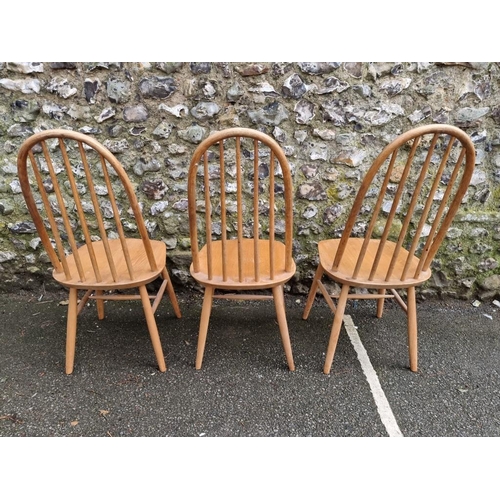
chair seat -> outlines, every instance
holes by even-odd
[[[414,256],[411,260],[406,279],[400,280],[408,255],[408,251],[401,247],[390,279],[386,279],[387,272],[396,246],[394,242],[386,241],[384,251],[374,276],[370,279],[371,270],[380,242],[379,240],[370,240],[367,249],[365,256],[357,277],[352,277],[364,240],[360,238],[349,238],[339,268],[332,272],[332,264],[341,239],[322,240],[318,244],[318,248],[321,265],[326,273],[334,279],[342,283],[347,283],[353,286],[368,288],[404,288],[421,284],[430,278],[431,270],[420,272],[415,279],[415,272],[420,260]]]
[[[270,242],[266,240],[259,240],[258,244],[259,260],[259,279],[256,280],[254,269],[254,239],[242,239],[241,253],[245,256],[242,263],[242,280],[239,279],[238,257],[238,240],[226,240],[226,258],[225,256],[227,279],[223,279],[223,268],[222,241],[215,241],[211,242],[212,264],[212,279],[209,278],[207,254],[208,248],[205,244],[199,254],[199,271],[195,273],[193,263],[189,269],[194,279],[206,285],[211,285],[223,289],[255,289],[270,288],[287,281],[294,275],[297,266],[292,262],[292,268],[289,272],[285,270],[285,245],[279,241],[274,241],[274,277],[270,278]]]
[[[116,282],[113,278],[108,262],[104,245],[102,241],[94,242],[93,247],[101,276],[101,280],[96,280],[87,244],[78,249],[85,276],[85,280],[80,280],[76,263],[73,255],[66,256],[72,279],[67,279],[64,272],[53,272],[53,278],[64,286],[85,289],[105,290],[111,288],[118,289],[137,287],[149,283],[162,273],[166,260],[166,246],[163,241],[150,240],[157,267],[156,271],[152,271],[141,239],[126,238],[126,241],[134,274],[133,280],[129,274],[121,243],[119,239],[108,240],[110,249],[115,265],[117,276]]]

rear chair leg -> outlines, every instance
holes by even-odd
[[[384,309],[384,303],[385,299],[383,298],[379,298],[381,299],[377,299],[377,318],[382,318],[383,313]],[[385,294],[386,290],[384,289],[380,289],[379,288],[378,293],[382,295]]]
[[[181,318],[181,313],[180,309],[174,289],[166,266],[162,272],[162,278],[167,281],[167,293],[173,306],[174,312],[177,318]]]
[[[312,308],[317,291],[318,285],[318,281],[320,281],[322,277],[324,272],[321,264],[319,264],[316,271],[309,293],[305,308],[302,317],[305,321],[308,317],[311,309]]]
[[[98,319],[103,320],[105,316],[104,301],[105,300],[96,299],[98,316]],[[96,296],[103,296],[103,290],[95,290]]]

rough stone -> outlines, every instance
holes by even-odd
[[[205,74],[210,73],[212,64],[209,62],[191,62],[190,65],[191,72],[196,75],[199,74]]]
[[[99,79],[94,79],[86,78],[84,84],[84,92],[86,101],[90,104],[95,104],[96,100],[96,95],[101,86]]]
[[[139,90],[142,95],[147,98],[163,99],[167,98],[174,93],[177,89],[174,79],[170,77],[154,77],[152,78],[145,78],[140,81],[139,86]]]
[[[27,222],[19,222],[12,225],[9,225],[9,230],[12,232],[16,234],[31,234],[36,233],[36,228],[33,222],[29,221],[25,221]]]
[[[0,200],[0,214],[1,214],[5,216],[12,214],[14,211],[14,205],[8,200]]]
[[[248,115],[252,122],[257,124],[270,125],[278,125],[289,117],[285,107],[280,102],[274,101],[263,108],[255,111],[251,110],[248,111]]]
[[[10,252],[0,251],[0,263],[2,263],[10,261],[15,260],[17,256],[16,253],[12,252]]]
[[[201,102],[191,109],[191,113],[196,119],[204,121],[209,119],[213,117],[219,113],[220,107],[216,103],[212,102]]]
[[[68,108],[64,106],[54,104],[46,103],[41,107],[41,112],[47,115],[50,119],[54,119],[58,121],[63,120],[64,116],[67,112]]]
[[[149,199],[156,200],[160,200],[165,196],[167,189],[167,185],[160,179],[158,180],[145,180],[142,184],[141,189]]]
[[[299,62],[298,67],[305,73],[316,75],[322,75],[326,73],[330,73],[340,67],[340,63],[336,62],[327,63],[305,62]]]
[[[168,201],[161,201],[155,203],[151,206],[150,211],[151,215],[155,216],[161,213],[165,212],[168,206]]]
[[[155,64],[156,68],[167,74],[173,74],[180,71],[184,65],[184,63],[180,62],[159,62]]]
[[[262,64],[250,64],[242,67],[238,66],[235,67],[236,71],[242,76],[246,77],[249,76],[256,76],[264,74],[269,71],[269,66]]]
[[[10,79],[4,78],[0,80],[0,87],[12,91],[19,91],[24,94],[39,93],[41,88],[40,81],[36,79],[14,80]]]
[[[74,96],[77,92],[77,88],[71,86],[66,78],[56,76],[56,77],[52,79],[50,83],[47,85],[47,89],[51,92],[55,93],[62,98],[67,99],[72,96]]]
[[[189,114],[189,109],[186,105],[182,104],[179,104],[172,107],[170,107],[164,104],[160,104],[158,109],[166,111],[170,114],[179,118],[186,116]]]
[[[117,111],[113,108],[109,107],[104,109],[103,109],[100,114],[101,115],[96,116],[95,119],[98,123],[101,123],[115,116]]]
[[[27,74],[36,73],[44,73],[44,68],[43,63],[35,62],[8,62],[6,65],[7,69],[19,73]]]
[[[108,97],[112,103],[124,103],[128,102],[131,96],[131,88],[129,83],[125,81],[119,80],[113,77],[107,81],[107,85],[106,89]]]
[[[39,114],[41,109],[37,101],[17,100],[12,103],[13,117],[14,121],[22,123],[31,122],[35,121]]]
[[[72,103],[67,110],[66,114],[75,120],[90,121],[91,117],[91,109],[87,106],[82,106]]]
[[[489,113],[490,109],[489,107],[475,108],[468,107],[466,108],[462,108],[457,110],[455,117],[457,124],[461,126],[470,126]]]
[[[242,86],[237,82],[235,82],[228,90],[226,94],[226,99],[227,97],[228,102],[234,103],[239,101],[239,100],[244,94],[244,90]]]
[[[343,66],[347,72],[353,77],[357,79],[358,79],[362,78],[363,74],[363,64],[359,62],[349,62],[344,64]]]
[[[115,141],[107,140],[103,142],[103,145],[107,148],[113,153],[120,153],[128,149],[129,145],[127,140],[124,139],[119,141]]]
[[[380,89],[388,94],[389,97],[393,97],[409,87],[411,83],[411,78],[406,78],[402,79],[397,79],[389,80],[384,82],[380,85]]]
[[[372,94],[372,90],[370,86],[365,84],[362,84],[358,85],[354,85],[352,88],[355,93],[364,98],[369,98]]]
[[[336,204],[326,208],[323,214],[323,223],[327,225],[332,225],[339,217],[343,212],[342,205],[338,204]]]
[[[295,99],[299,99],[307,92],[307,88],[301,77],[296,73],[287,78],[284,83],[282,89],[282,94],[286,97]]]
[[[327,198],[326,192],[324,190],[322,186],[319,182],[309,182],[301,185],[298,190],[298,194],[299,198],[303,198],[310,201],[314,201],[323,200]]]
[[[50,63],[50,68],[55,70],[64,69],[73,70],[77,68],[77,64],[73,62],[52,62],[54,63]]]
[[[149,115],[147,108],[144,105],[140,104],[135,106],[128,106],[124,108],[123,113],[123,117],[125,121],[130,122],[143,122],[148,119]]]
[[[153,131],[153,135],[164,139],[168,139],[173,129],[173,125],[167,122],[161,122]]]
[[[495,274],[485,278],[481,283],[480,285],[483,290],[492,291],[496,291],[500,292],[500,275],[496,274]]]
[[[296,122],[300,124],[305,124],[309,122],[314,118],[315,114],[315,105],[311,102],[305,99],[301,99],[295,106],[294,110],[296,114]]]
[[[161,165],[158,160],[154,158],[148,161],[143,158],[139,158],[134,166],[133,170],[136,175],[141,176],[146,172],[157,172],[161,170]]]
[[[200,143],[205,137],[207,133],[206,129],[202,127],[197,125],[193,125],[184,130],[179,130],[178,134],[180,138],[194,144]]]
[[[346,81],[342,81],[335,77],[329,77],[323,81],[322,85],[315,92],[320,95],[333,93],[334,92],[341,93],[350,88],[350,84]]]

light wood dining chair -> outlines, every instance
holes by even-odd
[[[403,133],[384,148],[364,177],[340,238],[323,240],[318,243],[319,261],[303,314],[303,319],[308,319],[318,288],[334,313],[334,317],[323,370],[326,375],[330,372],[348,299],[377,299],[377,317],[382,317],[385,298],[394,298],[407,314],[410,370],[418,371],[416,288],[431,277],[431,264],[467,191],[475,163],[475,148],[469,136],[459,128],[448,125],[424,125]],[[329,294],[322,280],[325,276],[340,285],[340,294]],[[397,292],[402,289],[406,291],[406,299]]]
[[[286,156],[276,141],[265,133],[245,128],[232,128],[214,133],[199,144],[194,153],[190,165],[188,181],[188,198],[192,259],[190,270],[193,277],[204,289],[195,367],[201,369],[213,299],[248,300],[274,299],[280,333],[289,369],[295,370],[286,317],[284,298],[284,284],[292,278],[296,269],[292,254],[293,217],[292,212],[292,183],[290,169]],[[271,290],[272,294],[266,293],[255,293],[260,290]],[[216,295],[215,290],[225,292]]]
[[[95,300],[99,319],[105,319],[104,302],[110,300],[141,299],[149,333],[160,372],[167,370],[154,314],[166,290],[176,316],[180,318],[181,314],[175,292],[166,267],[166,246],[163,241],[150,240],[133,187],[122,165],[113,154],[96,140],[82,133],[66,130],[54,129],[36,133],[23,142],[19,150],[17,163],[19,179],[26,204],[53,268],[53,278],[70,292],[67,319],[65,372],[70,375],[74,370],[77,318],[90,298]],[[157,292],[150,296],[146,286],[160,277],[162,281]],[[139,294],[114,293],[128,289],[138,289]],[[125,234],[131,229],[138,235],[130,238]],[[80,301],[78,293],[85,292]]]

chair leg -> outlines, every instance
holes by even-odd
[[[409,351],[410,367],[411,371],[416,372],[418,371],[418,352],[417,329],[416,295],[414,286],[407,289],[407,295],[408,337]]]
[[[201,369],[205,347],[209,322],[212,306],[213,300],[214,288],[210,286],[206,286],[205,290],[200,323],[198,339],[197,352],[195,366],[197,370]]]
[[[167,281],[167,292],[173,307],[175,314],[177,318],[181,318],[181,313],[180,308],[178,304],[177,298],[171,281],[167,268],[165,267],[162,272],[162,278]]]
[[[383,298],[379,298],[381,299],[377,299],[377,318],[381,318],[383,314],[384,309],[384,305],[385,299]],[[385,294],[386,290],[384,289],[379,289],[378,292],[380,294]]]
[[[293,358],[291,345],[287,323],[285,310],[284,295],[283,285],[280,285],[272,289],[277,317],[282,341],[288,365],[290,371],[294,371],[295,367]]]
[[[342,287],[340,295],[338,299],[336,310],[329,340],[325,361],[323,371],[325,374],[329,374],[330,372],[339,336],[341,328],[349,291],[349,285],[345,284]]]
[[[158,331],[147,289],[145,285],[139,287],[140,294],[144,311],[151,340],[160,371],[165,373],[166,369],[166,365]]]
[[[65,373],[70,375],[73,371],[75,354],[76,338],[78,308],[78,290],[75,288],[70,288],[69,293],[69,300],[67,318],[66,348]]]
[[[104,301],[105,300],[102,300],[96,299],[96,303],[98,315],[99,320],[103,320],[105,316]],[[103,295],[103,291],[101,290],[96,290],[95,292],[97,296],[101,296]]]
[[[318,282],[322,277],[324,272],[321,264],[319,264],[316,271],[309,293],[305,308],[302,317],[305,321],[308,317],[311,309],[312,308],[317,291],[318,286]]]

